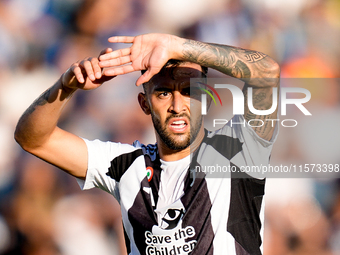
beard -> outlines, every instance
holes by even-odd
[[[196,138],[202,125],[202,115],[194,121],[192,122],[187,114],[182,114],[178,115],[174,114],[170,116],[167,117],[164,123],[164,125],[162,125],[159,119],[155,116],[153,112],[151,112],[152,120],[155,129],[161,139],[166,145],[169,149],[176,150],[182,150],[188,147]],[[187,117],[190,121],[190,132],[186,134],[170,134],[166,127],[167,127],[169,122],[171,118],[177,118],[180,117]],[[182,136],[186,136],[182,138],[179,137]],[[180,139],[176,139],[177,136]]]

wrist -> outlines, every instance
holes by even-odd
[[[183,53],[183,44],[185,43],[186,39],[177,36],[173,36],[172,41],[172,50],[171,59],[181,60],[185,60]]]
[[[65,85],[65,73],[63,73],[59,80],[60,82],[61,89],[63,93],[65,93],[69,95],[73,94],[77,89],[78,88],[72,88]],[[74,76],[69,83],[69,84],[73,84],[72,83],[75,78]]]

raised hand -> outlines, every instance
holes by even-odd
[[[102,69],[99,65],[99,59],[94,57],[87,57],[87,58],[72,64],[68,70],[63,74],[62,79],[63,88],[73,90],[79,88],[86,90],[89,90],[97,88],[105,82],[115,77],[113,76],[107,76],[102,74]],[[112,48],[107,48],[101,52],[99,56],[112,52]]]
[[[170,58],[178,58],[176,51],[176,42],[181,39],[173,35],[160,34],[147,34],[134,37],[126,36],[116,36],[109,38],[109,42],[114,43],[133,43],[130,47],[114,51],[104,54],[99,57],[99,66],[103,68],[107,68],[103,73],[108,76],[125,74],[136,71],[147,70],[136,82],[137,87],[138,86],[150,80],[153,75],[157,74]]]

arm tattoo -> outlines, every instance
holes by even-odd
[[[33,102],[25,112],[25,113],[22,115],[27,116],[31,114],[35,111],[37,106],[42,106],[48,103],[49,98],[51,93],[51,88],[49,88],[38,98]]]
[[[275,76],[275,65],[276,63],[265,54],[257,51],[247,50],[236,47],[217,44],[204,43],[188,39],[183,44],[183,55],[188,61],[197,63],[203,66],[210,67],[231,76],[239,79],[269,77]],[[252,84],[256,86],[258,84]]]
[[[183,53],[185,57],[194,62],[200,62],[204,63],[205,59],[201,59],[201,56],[205,54],[203,53],[210,50],[208,44],[205,44],[198,41],[190,40],[186,40],[183,45],[184,46]]]
[[[246,53],[245,57],[247,61],[251,63],[261,60],[267,56],[267,55],[264,54],[260,52],[251,52],[247,54]]]
[[[258,135],[266,139],[272,138],[267,136],[272,132],[272,121],[265,121],[271,119],[276,119],[276,111],[269,115],[257,115],[251,112],[250,111],[247,104],[248,98],[247,87],[246,85],[244,91],[245,99],[245,112],[244,117],[247,122],[251,121],[250,124]],[[253,105],[255,109],[260,110],[265,110],[269,109],[272,105],[272,93],[267,89],[258,88],[253,90]]]
[[[235,67],[233,68],[231,74],[232,72],[233,77],[234,77],[251,78],[251,71],[245,63],[239,60],[236,63]]]
[[[203,66],[211,67],[221,71],[231,73],[233,67],[233,63],[237,61],[237,60],[234,54],[227,53],[225,49],[209,44],[202,43],[197,41],[190,40],[186,40],[183,46],[183,54],[185,58],[189,61],[197,63]]]
[[[258,92],[260,93],[255,93],[255,95],[253,97],[253,103],[256,105],[260,104],[261,102],[265,102],[266,94],[263,92]],[[271,105],[268,105],[268,109],[269,107]],[[266,107],[265,104],[264,107]]]

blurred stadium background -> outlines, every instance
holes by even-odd
[[[103,47],[121,47],[121,45],[108,45],[107,38],[113,35],[133,35],[152,32],[169,33],[202,41],[226,44],[263,51],[280,63],[283,78],[340,78],[340,0],[332,0],[136,0],[0,0],[0,235],[0,254],[51,255],[124,254],[124,245],[119,207],[112,197],[99,190],[81,192],[74,178],[24,152],[14,141],[13,134],[16,123],[22,113],[37,96],[54,83],[73,62],[88,56],[96,56]],[[266,194],[266,210],[264,255],[303,254],[340,254],[340,181],[334,177],[325,179],[300,178],[268,179]],[[77,92],[60,121],[60,126],[85,138],[117,141],[130,143],[137,139],[145,143],[153,142],[153,130],[150,120],[141,114],[136,98],[140,88],[133,86],[139,74],[130,74],[113,80],[94,92]],[[313,123],[306,121],[305,128],[283,131],[273,149],[272,164],[308,163],[313,160],[325,160],[329,163],[340,163],[339,137],[340,118],[339,109],[340,83],[335,82],[309,88],[314,102]],[[335,122],[323,129],[323,134],[307,132],[312,125],[330,120]],[[310,136],[317,136],[328,144],[321,148],[309,141]],[[211,70],[211,75],[219,75]]]

